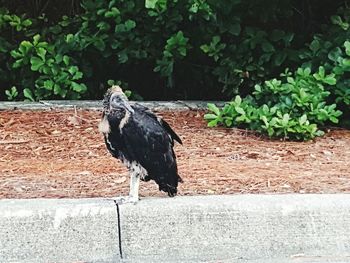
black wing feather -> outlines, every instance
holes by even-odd
[[[146,107],[137,103],[136,103],[132,105],[133,108],[138,110],[142,111],[150,117],[154,119],[162,125],[163,127],[171,137],[174,141],[175,140],[182,145],[183,144],[181,139],[180,138],[171,127],[165,120],[161,118],[156,116],[153,112]]]
[[[173,150],[173,142],[169,136],[167,130],[161,125],[157,119],[142,111],[135,110],[135,112],[127,123],[123,128],[121,133],[122,139],[125,143],[125,148],[129,157],[138,162],[145,168],[148,173],[148,177],[145,179],[152,179],[159,185],[159,189],[168,193],[169,196],[174,196],[177,192],[178,181],[182,181],[178,174],[175,154]]]

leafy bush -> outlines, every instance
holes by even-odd
[[[57,52],[56,47],[44,41],[40,41],[40,35],[35,35],[32,42],[28,41],[22,41],[18,49],[11,51],[11,55],[15,60],[11,67],[14,69],[20,69],[23,75],[27,75],[29,78],[23,78],[21,81],[22,86],[27,87],[23,89],[24,97],[32,101],[54,96],[57,95],[62,98],[67,98],[76,99],[80,97],[80,94],[85,92],[87,88],[85,84],[81,84],[76,81],[82,78],[83,74],[76,65],[71,65],[72,58],[62,53]]]
[[[349,60],[350,46],[350,11],[345,1],[335,4],[332,0],[316,1],[273,0],[266,2],[255,0],[179,0],[175,1],[159,0],[134,1],[128,0],[111,0],[107,1],[85,0],[77,1],[53,0],[48,5],[41,1],[36,1],[30,5],[20,0],[0,1],[0,83],[4,90],[0,94],[0,99],[19,100],[100,98],[104,92],[108,82],[121,83],[130,90],[130,97],[138,99],[235,99],[222,109],[209,105],[211,112],[205,116],[210,126],[221,125],[246,127],[273,136],[292,139],[308,139],[322,134],[322,126],[345,121],[350,115]]]
[[[222,110],[218,109],[214,104],[209,104],[208,107],[211,112],[205,115],[205,119],[209,121],[207,125],[211,127],[222,124],[228,127],[234,126],[238,126],[258,131],[266,134],[271,137],[280,137],[287,139],[307,140],[324,134],[319,128],[329,122],[338,123],[342,112],[336,109],[337,104],[327,104],[327,99],[331,93],[325,88],[337,85],[336,73],[326,74],[324,66],[320,66],[318,71],[311,75],[311,68],[299,68],[296,72],[292,73],[287,70],[281,75],[281,79],[273,79],[265,82],[261,85],[257,84],[253,93],[254,97],[250,96],[243,99],[239,96],[224,106]]]
[[[335,6],[330,0],[321,1],[312,0],[305,4],[289,0],[272,0],[267,3],[256,0],[222,0],[218,1],[204,0],[185,0],[177,1],[155,0],[138,1],[124,0],[118,1],[112,0],[106,1],[84,0],[79,1],[53,0],[48,4],[42,1],[28,4],[18,0],[10,1],[0,0],[3,7],[0,11],[0,84],[9,91],[15,85],[19,96],[10,98],[22,99],[25,93],[37,100],[44,98],[99,98],[104,91],[108,79],[116,79],[128,84],[131,89],[147,99],[226,99],[238,94],[244,96],[254,91],[255,84],[275,77],[286,67],[294,69],[309,58],[301,58],[300,48],[310,39],[310,35],[317,37],[319,32],[330,31],[329,26],[322,28],[323,18],[335,13],[338,6],[345,7],[345,2]],[[32,43],[35,35],[40,35],[40,42],[47,43],[44,66],[36,69],[32,62],[39,66],[41,58],[35,49],[31,49],[22,62],[17,62],[21,57],[13,51],[21,52],[20,47],[23,40]],[[344,31],[347,27],[347,17],[342,16],[347,12],[342,11],[332,19],[336,26]],[[55,72],[44,71],[45,66],[55,67]],[[77,74],[68,71],[71,67],[76,67]],[[69,57],[69,64],[65,64],[62,57]],[[0,98],[5,98],[5,93],[1,92]],[[59,66],[63,69],[56,72]]]
[[[252,94],[242,99],[238,95],[235,100],[227,104],[223,109],[219,109],[213,105],[208,105],[210,113],[205,115],[209,126],[224,125],[229,127],[238,126],[255,130],[268,135],[288,139],[307,140],[323,134],[321,128],[328,124],[339,124],[340,115],[349,116],[349,101],[350,89],[349,84],[350,56],[350,44],[348,40],[350,36],[349,25],[350,12],[346,10],[340,10],[343,16],[337,15],[331,18],[333,25],[325,27],[324,33],[315,35],[310,43],[306,47],[296,51],[295,53],[301,66],[293,73],[287,69],[279,78],[261,82],[257,80]]]

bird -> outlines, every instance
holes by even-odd
[[[140,180],[147,181],[153,180],[159,186],[159,190],[167,193],[169,197],[174,197],[177,193],[178,182],[184,182],[178,173],[176,157],[174,150],[174,145],[175,141],[182,145],[182,142],[180,138],[165,120],[155,114],[148,108],[138,103],[130,103],[127,97],[119,86],[114,85],[107,90],[102,101],[103,105],[102,117],[98,128],[103,135],[106,147],[112,156],[120,160],[127,168],[130,174],[130,186],[129,195],[125,197],[117,197],[115,200],[120,203],[137,203],[139,200],[139,186]]]

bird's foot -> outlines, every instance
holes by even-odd
[[[118,204],[125,204],[129,203],[136,204],[139,200],[139,198],[138,197],[128,196],[118,196],[120,197],[116,197],[112,199]]]

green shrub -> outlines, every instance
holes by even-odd
[[[318,34],[324,32],[333,32],[334,40],[344,37],[344,33],[338,35],[330,29],[328,24],[323,29],[323,18],[336,13],[337,6],[346,7],[345,2],[335,6],[330,0],[321,1],[311,0],[306,4],[288,0],[273,0],[266,2],[255,0],[222,0],[218,1],[206,0],[180,0],[176,1],[156,0],[139,1],[123,0],[119,1],[111,0],[107,1],[85,0],[71,2],[66,0],[45,2],[37,1],[30,5],[18,0],[8,1],[0,0],[3,7],[0,11],[0,84],[8,90],[15,86],[18,92],[16,99],[23,99],[25,90],[30,90],[34,99],[49,98],[99,98],[105,90],[108,79],[117,79],[129,84],[129,88],[147,99],[226,99],[238,94],[244,96],[253,92],[256,84],[275,77],[286,67],[294,69],[310,59],[307,52],[300,52],[300,48],[310,40],[310,34],[318,38]],[[32,42],[35,35],[40,35],[40,41],[47,43],[45,59],[51,62],[54,68],[63,67],[57,75],[38,69],[32,70],[31,56],[41,59],[36,50],[28,54],[28,64],[17,63],[18,58],[11,56],[11,51],[19,51],[22,41]],[[333,18],[334,26],[344,31],[348,27],[345,9]],[[74,76],[67,69],[78,66],[78,75]],[[69,56],[69,65],[61,61],[61,57]],[[1,92],[0,98],[5,98],[5,93]],[[314,56],[316,68],[321,64],[317,64]],[[317,49],[317,41],[313,47]]]
[[[11,55],[15,60],[11,68],[21,70],[22,74],[30,77],[21,79],[21,84],[24,88],[23,93],[26,98],[33,101],[56,96],[61,98],[78,99],[81,93],[85,92],[87,88],[85,84],[76,82],[83,77],[83,74],[76,65],[72,64],[72,58],[62,52],[57,52],[55,45],[51,45],[44,41],[40,41],[40,35],[35,35],[32,42],[28,41],[22,41],[18,49],[11,51]]]
[[[256,85],[253,94],[254,98],[250,96],[243,99],[239,96],[227,104],[220,110],[214,104],[209,104],[208,107],[211,113],[205,114],[205,119],[208,120],[208,126],[213,127],[222,124],[228,127],[235,126],[252,129],[260,132],[266,134],[271,137],[279,137],[286,139],[307,140],[324,134],[319,128],[329,122],[334,123],[339,123],[338,117],[343,113],[336,109],[336,104],[327,104],[327,99],[331,93],[324,88],[336,85],[337,81],[334,73],[326,74],[324,67],[321,66],[317,73],[311,74],[310,68],[299,68],[296,72],[292,73],[287,70],[282,74],[280,79],[273,79],[265,82],[261,85]]]
[[[276,78],[266,81],[260,81],[256,79],[254,90],[250,95],[242,99],[238,96],[235,100],[227,104],[223,109],[219,109],[212,105],[208,106],[210,113],[205,115],[209,126],[224,125],[228,127],[237,126],[251,129],[268,135],[272,137],[281,137],[285,139],[307,140],[323,134],[322,127],[329,124],[339,124],[341,114],[347,118],[350,114],[350,86],[349,74],[350,68],[350,33],[349,29],[350,11],[340,9],[340,15],[332,16],[332,25],[325,27],[323,33],[315,35],[309,44],[294,53],[300,65],[295,72],[291,72],[287,69],[277,80]],[[346,123],[346,119],[342,121]]]

